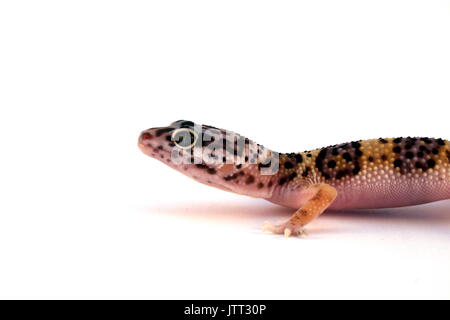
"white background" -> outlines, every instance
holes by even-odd
[[[214,125],[241,133],[279,152],[299,151],[357,139],[412,135],[450,138],[450,1],[245,1],[1,1],[0,12],[0,298],[269,298],[450,298],[450,202],[377,212],[353,212],[327,213],[309,226],[310,237],[289,239],[260,232],[262,222],[284,220],[293,212],[256,199],[234,195],[202,185],[141,154],[136,144],[139,131],[183,119]]]

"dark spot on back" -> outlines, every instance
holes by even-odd
[[[352,157],[351,157],[350,153],[347,152],[343,154],[343,158],[348,162],[352,161]]]
[[[397,146],[396,145],[393,149],[393,152],[396,153],[400,153],[401,151],[401,147]]]
[[[322,148],[318,155],[318,158],[323,159],[325,159],[328,149],[327,148],[323,148],[323,150]]]
[[[403,160],[397,159],[394,161],[394,167],[401,167],[403,162],[401,161]]]
[[[330,160],[327,164],[328,167],[332,169],[336,167],[337,164],[335,160]]]
[[[294,166],[291,162],[287,161],[284,163],[284,167],[287,169],[292,169]]]
[[[358,149],[362,146],[361,145],[360,142],[352,142],[351,144],[353,148]]]
[[[298,164],[303,162],[303,156],[300,154],[295,154],[294,159],[295,157],[295,159]]]

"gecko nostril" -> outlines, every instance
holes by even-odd
[[[142,132],[139,138],[139,143],[144,144],[153,138],[153,135],[150,133],[146,131],[145,131],[143,132]]]

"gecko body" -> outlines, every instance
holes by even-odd
[[[262,198],[277,204],[297,210],[288,221],[279,225],[265,224],[263,229],[276,233],[283,233],[287,236],[302,234],[305,226],[327,209],[352,209],[387,208],[416,205],[450,198],[450,142],[446,140],[422,137],[388,138],[354,141],[303,152],[287,153],[278,153],[234,132],[184,120],[179,120],[165,127],[152,128],[144,131],[140,135],[138,145],[144,153],[163,162],[169,166],[202,183],[227,191],[254,197]]]

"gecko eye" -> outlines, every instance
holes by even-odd
[[[182,128],[175,130],[172,135],[171,140],[179,147],[185,149],[192,148],[190,147],[194,146],[198,138],[198,134],[193,131],[192,129],[185,128]]]

